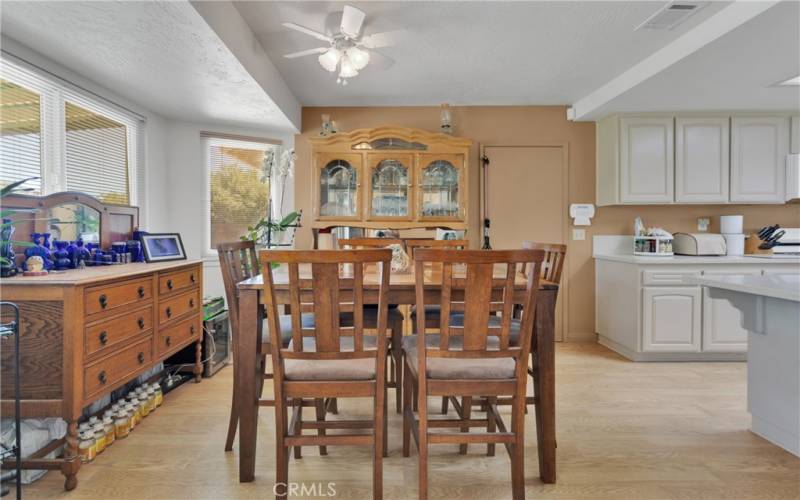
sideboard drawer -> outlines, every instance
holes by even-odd
[[[149,330],[153,327],[153,309],[152,305],[91,325],[86,328],[85,345],[87,356],[107,351],[119,343],[127,339]]]
[[[198,311],[200,307],[200,295],[198,289],[193,291],[160,301],[158,306],[159,312],[159,324],[163,324],[168,322]]]
[[[160,330],[156,342],[156,354],[158,358],[164,354],[184,345],[189,341],[196,341],[201,338],[202,329],[199,315],[195,315],[194,317],[169,327]]]
[[[87,289],[85,299],[85,306],[86,314],[90,315],[107,311],[113,310],[119,307],[134,304],[143,304],[152,298],[152,278],[146,278],[113,285],[105,285]]]
[[[183,290],[189,289],[199,284],[200,280],[200,268],[193,267],[188,269],[159,276],[159,295],[163,295]]]
[[[684,286],[688,285],[687,278],[700,278],[700,271],[666,271],[643,271],[643,285],[661,285]]]
[[[114,388],[115,384],[126,379],[147,366],[152,360],[152,336],[123,349],[112,355],[86,367],[84,371],[84,398],[87,399],[104,391]]]

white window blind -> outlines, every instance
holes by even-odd
[[[35,177],[39,178],[25,184],[25,187],[35,189],[29,194],[41,194],[42,156],[41,100],[39,93],[4,79],[0,79],[0,187],[28,178]]]
[[[273,144],[215,138],[207,138],[205,142],[209,180],[208,205],[208,248],[214,250],[219,243],[238,241],[247,231],[248,226],[254,226],[261,218],[266,216],[269,204],[270,188],[264,163],[265,158],[270,151],[277,155],[279,147]]]
[[[111,119],[67,101],[65,105],[65,169],[67,190],[87,193],[106,203],[129,204],[128,133],[126,126]]]

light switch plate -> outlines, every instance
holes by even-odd
[[[704,232],[708,231],[710,224],[710,218],[698,218],[697,221],[697,228],[699,232]]]
[[[576,241],[585,240],[586,234],[586,233],[585,229],[573,229],[572,232],[572,239]]]

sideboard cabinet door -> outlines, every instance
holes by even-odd
[[[315,168],[315,216],[317,220],[361,220],[361,199],[359,195],[361,179],[362,155],[358,154],[343,154],[321,153],[314,156]]]
[[[620,119],[620,200],[622,204],[672,203],[674,199],[674,121],[672,117],[626,117]]]
[[[764,116],[760,117],[733,117],[731,124],[731,201],[743,203],[785,203],[785,164],[788,151],[788,131],[789,121],[787,117]]]

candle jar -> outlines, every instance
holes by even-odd
[[[160,406],[163,402],[163,393],[160,385],[156,384],[154,388],[155,390],[155,406],[156,408]]]
[[[130,418],[127,411],[122,409],[117,412],[115,417],[114,424],[115,438],[122,439],[128,436],[130,432]]]
[[[115,440],[115,429],[114,418],[110,415],[105,417],[103,421],[103,425],[105,434],[106,446],[110,446]]]
[[[103,424],[101,422],[93,428],[93,435],[95,440],[96,452],[98,454],[102,453],[105,450],[106,446],[105,429]]]
[[[78,449],[78,453],[82,462],[87,463],[94,460],[96,453],[96,445],[94,437],[90,432],[84,432],[79,435]]]
[[[130,430],[133,431],[138,424],[139,420],[138,413],[138,409],[131,403],[125,406],[125,410],[130,418]]]
[[[139,410],[141,414],[142,418],[146,417],[148,416],[150,412],[149,408],[147,404],[147,395],[143,395],[138,398],[138,400]]]
[[[147,403],[148,411],[152,412],[153,411],[154,411],[156,407],[155,400],[155,391],[151,386],[147,391]]]

